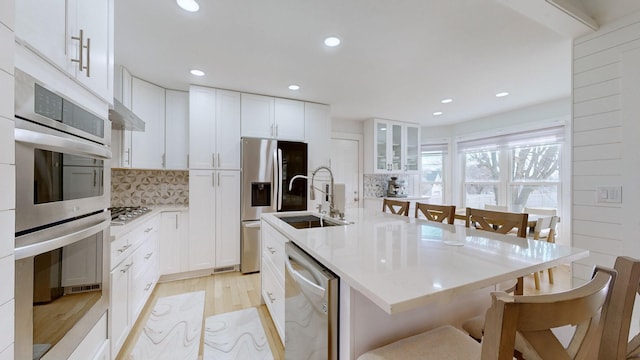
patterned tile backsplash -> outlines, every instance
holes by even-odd
[[[172,204],[184,205],[188,204],[188,194],[189,180],[188,171],[136,170],[138,169],[112,169],[111,200],[111,206],[137,206],[160,205],[174,205]]]
[[[405,193],[410,196],[417,193],[415,188],[417,184],[417,175],[384,174],[364,174],[364,197],[382,197],[386,195],[388,183],[392,176],[398,178],[398,181],[405,181]]]

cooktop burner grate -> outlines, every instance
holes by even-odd
[[[108,209],[111,211],[112,224],[123,224],[151,211],[152,210],[146,207],[136,206],[131,207],[112,207]]]

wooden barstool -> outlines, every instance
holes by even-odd
[[[410,203],[409,201],[403,201],[387,199],[385,198],[383,202],[382,212],[386,212],[388,209],[390,213],[400,215],[408,216]]]
[[[416,202],[415,217],[419,219],[420,212],[428,220],[443,223],[446,218],[448,224],[453,224],[455,219],[455,206],[449,206],[430,204]]]

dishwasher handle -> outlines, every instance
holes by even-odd
[[[301,273],[294,269],[291,263],[290,256],[292,255],[288,254],[285,257],[285,265],[287,270],[291,275],[297,283],[304,287],[312,293],[317,296],[321,298],[325,296],[326,289],[316,284],[312,281],[303,276]]]

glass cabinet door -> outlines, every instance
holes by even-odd
[[[391,138],[391,170],[396,171],[402,171],[403,159],[403,143],[402,124],[391,123],[391,128],[392,133]]]
[[[404,171],[411,172],[416,172],[419,170],[420,148],[419,130],[420,130],[418,126],[407,125],[405,126],[406,138],[406,153]]]
[[[375,167],[376,171],[388,171],[387,151],[388,143],[387,139],[388,133],[388,124],[384,122],[376,121],[375,126]]]

